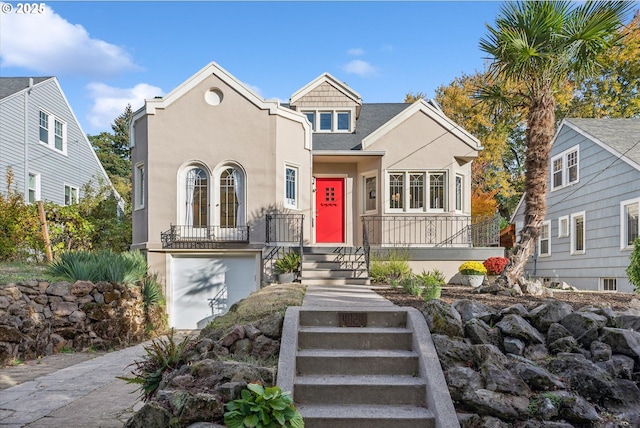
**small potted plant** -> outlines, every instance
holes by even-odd
[[[468,285],[474,287],[479,287],[483,283],[487,270],[483,264],[483,263],[476,261],[467,261],[461,265],[458,269],[461,275],[463,285]]]
[[[509,259],[505,257],[491,257],[486,260],[483,263],[487,271],[487,275],[489,283],[493,283],[498,275],[502,274],[509,262]]]
[[[300,262],[300,256],[294,252],[290,252],[282,258],[277,260],[275,264],[275,272],[278,276],[278,282],[283,283],[290,283],[294,281],[295,275],[299,268]]]

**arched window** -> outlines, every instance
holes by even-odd
[[[245,225],[244,205],[245,191],[244,174],[239,168],[232,166],[224,166],[221,171],[219,181],[219,216],[221,228],[234,228]]]
[[[206,172],[203,169],[195,167],[187,171],[186,177],[185,218],[185,225],[195,227],[207,227],[209,215],[208,208],[208,194],[209,196],[208,186],[209,180]]]

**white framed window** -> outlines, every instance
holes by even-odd
[[[369,173],[362,176],[363,212],[367,214],[377,213],[377,177],[374,172],[373,174]]]
[[[225,164],[219,168],[216,176],[218,180],[217,193],[215,199],[217,208],[216,213],[216,219],[222,229],[233,229],[246,226],[245,198],[246,194],[246,178],[244,170],[238,164]]]
[[[68,185],[64,185],[64,204],[68,206],[68,205],[72,205],[78,203],[79,197],[79,191],[77,187],[72,186]]]
[[[568,237],[569,235],[569,216],[562,216],[558,218],[558,236],[559,238]]]
[[[313,132],[350,132],[352,127],[351,120],[352,111],[348,110],[323,110],[319,111],[315,110],[306,110],[301,111],[307,118],[311,124]]]
[[[60,119],[40,109],[39,114],[39,139],[40,143],[65,154],[67,150],[66,123]]]
[[[40,178],[41,178],[40,174],[34,173],[29,173],[28,182],[28,203],[33,203],[37,201],[41,200],[41,187]]]
[[[294,209],[298,209],[298,181],[299,171],[298,167],[290,165],[285,165],[285,207]]]
[[[585,254],[586,250],[586,222],[585,211],[571,214],[570,220],[571,224],[571,247],[570,252],[572,255]]]
[[[464,197],[463,176],[459,175],[456,175],[455,180],[455,211],[463,211],[464,205],[463,207]]]
[[[634,199],[626,200],[621,202],[620,205],[621,245],[621,250],[633,249],[634,240],[640,237],[640,198],[636,198]]]
[[[542,257],[549,256],[551,255],[551,222],[552,221],[548,220],[543,222],[538,240],[538,255]]]
[[[579,180],[579,146],[577,145],[551,158],[551,191],[555,190],[577,183]]]
[[[320,112],[319,115],[319,119],[320,123],[319,130],[322,131],[332,131],[333,129],[333,112]]]
[[[600,278],[600,290],[605,291],[618,291],[617,288],[617,278]]]
[[[350,127],[350,112],[346,111],[338,111],[336,114],[336,130],[339,131],[349,131]]]
[[[443,171],[405,171],[401,172],[391,172],[387,173],[388,190],[388,202],[386,206],[389,212],[442,212],[446,209],[447,203],[447,174]]]
[[[49,144],[49,115],[41,110],[39,113],[39,141],[47,145]]]
[[[138,163],[135,165],[134,178],[134,209],[136,210],[144,208],[145,204],[145,178],[146,180],[145,171],[145,167],[144,163]]]

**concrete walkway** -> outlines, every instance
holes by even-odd
[[[69,427],[83,427],[120,428],[133,413],[133,408],[138,400],[137,385],[128,384],[115,376],[129,376],[132,368],[127,366],[144,355],[143,345],[138,345],[97,357],[38,377],[34,379],[0,391],[0,427]]]
[[[343,306],[350,307],[363,307],[394,306],[393,303],[373,291],[376,288],[387,288],[368,285],[308,285],[303,302],[303,307],[339,307]]]
[[[139,399],[138,385],[128,383],[115,377],[120,376],[131,376],[134,361],[141,360],[146,353],[143,347],[151,342],[145,343],[97,356],[86,353],[71,354],[67,358],[60,354],[43,358],[41,363],[33,362],[20,366],[0,369],[1,385],[16,385],[0,390],[0,428],[17,428],[21,427],[36,428],[121,428],[124,424],[143,404]],[[197,337],[197,332],[185,332],[176,332],[175,338],[181,339],[187,334]]]

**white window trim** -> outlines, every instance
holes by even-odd
[[[627,232],[626,225],[627,225],[626,212],[625,208],[630,205],[637,204],[640,211],[640,198],[635,198],[633,199],[625,200],[620,202],[620,249],[624,251],[627,250],[633,250],[633,245],[628,245],[626,237]]]
[[[558,238],[564,238],[569,237],[570,225],[569,220],[569,216],[564,215],[566,216],[560,216],[558,219]],[[565,226],[563,228],[563,222],[565,222]]]
[[[419,170],[410,169],[406,170],[389,170],[385,172],[385,190],[384,213],[443,213],[447,211],[450,198],[449,193],[449,172],[446,170]],[[423,208],[410,208],[410,183],[409,176],[412,174],[423,174],[425,179],[423,184],[424,196],[424,204]],[[431,208],[430,205],[430,176],[433,174],[444,174],[444,195],[443,208]],[[403,208],[390,208],[389,203],[391,199],[389,184],[389,176],[392,174],[403,174]]]
[[[587,244],[586,233],[587,229],[586,224],[586,215],[585,211],[580,211],[582,212],[572,213],[570,217],[570,234],[571,238],[570,247],[570,255],[581,255],[586,253],[586,242]],[[584,218],[583,219],[583,243],[584,247],[581,251],[576,250],[576,240],[578,235],[575,229],[576,222],[575,220],[580,217]]]
[[[618,287],[617,278],[613,277],[600,277],[598,283],[598,287],[599,291],[613,292],[617,292],[618,291]],[[613,280],[615,284],[615,290],[605,290],[604,284],[605,280]]]
[[[140,162],[135,164],[134,199],[134,210],[144,209],[145,205],[145,189],[146,173],[145,166],[144,162]],[[142,171],[142,180],[140,177],[140,171]]]
[[[552,238],[551,229],[551,221],[549,220],[545,220],[547,221],[543,221],[542,226],[544,229],[545,225],[548,229],[547,239],[548,243],[547,248],[548,246],[548,252],[544,253],[542,253],[542,229],[540,235],[538,238],[538,256],[541,257],[550,257],[551,255],[551,236]]]
[[[284,172],[284,207],[287,208],[296,210],[300,209],[299,204],[300,206],[299,198],[300,200],[300,168],[298,165],[291,163],[285,163]],[[288,201],[287,194],[287,169],[291,169],[295,171],[295,178],[294,188],[295,196],[293,205]]]
[[[40,144],[54,151],[62,154],[67,155],[67,123],[63,120],[44,109],[40,109],[38,110],[48,116],[48,143],[41,141],[39,136],[40,124],[40,112],[38,115],[38,140]],[[62,124],[62,150],[57,149],[55,146],[55,120]]]
[[[551,191],[559,190],[560,189],[577,184],[580,178],[580,156],[579,145],[576,145],[556,155],[551,158],[549,168],[550,174],[550,187]],[[577,152],[576,180],[568,183],[567,171],[568,173],[568,155],[573,152]],[[554,175],[553,165],[555,160],[560,159],[558,158],[562,159],[562,168],[561,172],[562,178],[562,184],[558,186],[554,186],[554,180],[553,173]]]
[[[336,109],[328,108],[319,108],[313,109],[303,109],[299,111],[303,114],[313,113],[315,123],[311,123],[313,132],[320,133],[349,133],[353,131],[354,127],[354,110],[347,108]],[[331,129],[320,129],[320,115],[323,113],[331,113],[332,122],[331,125]],[[338,113],[349,113],[349,124],[347,129],[338,129]]]
[[[378,210],[379,198],[379,180],[376,172],[374,171],[361,174],[361,183],[362,205],[362,212],[365,214],[377,214]],[[376,189],[374,189],[375,193],[375,199],[376,201],[374,210],[367,210],[367,204],[368,196],[366,188],[366,180],[370,178],[375,178]]]
[[[454,210],[458,213],[463,213],[465,206],[465,177],[460,174],[456,174],[454,184]],[[461,187],[460,204],[460,208],[458,208],[457,203],[457,196],[458,198],[457,189],[457,180],[460,179]]]
[[[67,206],[73,205],[78,203],[80,198],[79,189],[77,186],[75,186],[68,184],[64,184],[63,197],[64,205]],[[70,205],[66,203],[66,187],[70,188],[70,192],[75,190],[76,196],[76,200],[77,201],[73,202],[73,198],[71,197],[72,193],[70,193],[71,201]]]
[[[32,174],[35,178],[35,182],[34,197],[34,201],[32,202],[36,202],[41,200],[41,173],[29,172],[28,177],[28,181],[29,179]],[[29,194],[27,194],[26,202],[28,203],[32,203],[29,199]],[[33,189],[28,185],[28,190],[29,192]]]

